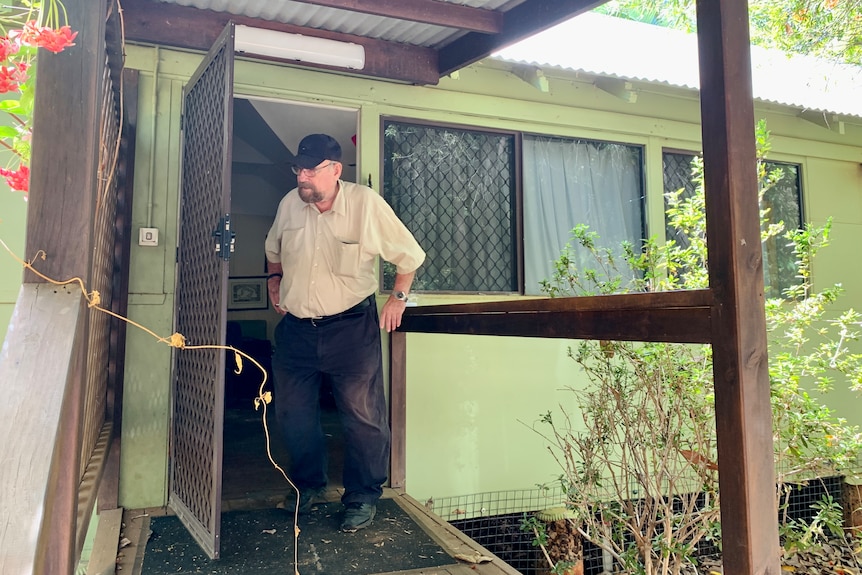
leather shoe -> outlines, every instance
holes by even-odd
[[[371,524],[376,513],[376,505],[367,503],[350,503],[346,505],[346,510],[341,527],[342,532],[352,533],[367,527]]]

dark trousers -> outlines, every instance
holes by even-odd
[[[325,487],[327,480],[327,447],[320,420],[320,386],[325,379],[330,384],[343,429],[345,446],[343,503],[375,503],[382,494],[382,486],[388,475],[390,443],[390,434],[384,394],[380,335],[378,313],[372,297],[371,304],[361,310],[330,319],[312,321],[287,315],[279,323],[275,332],[276,347],[273,358],[275,411],[290,455],[290,477],[300,490]]]

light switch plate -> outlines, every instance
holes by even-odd
[[[139,246],[158,246],[158,228],[139,228]]]

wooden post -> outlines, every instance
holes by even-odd
[[[391,436],[390,487],[400,489],[405,488],[406,470],[406,344],[407,333],[400,331],[394,331],[389,334],[390,348],[390,420]]]
[[[767,352],[752,95],[748,12],[746,0],[697,0],[697,11],[701,88],[701,105],[710,285],[714,295],[712,322],[720,489],[724,571],[735,575],[780,574]]]
[[[75,45],[56,55],[40,49],[34,104],[30,186],[25,258],[33,258],[40,249],[46,254],[46,261],[38,260],[38,269],[47,276],[63,280],[79,276],[89,287],[91,274],[94,212],[97,186],[101,95],[106,54],[105,35],[106,0],[64,0],[69,25],[78,32]],[[62,380],[48,379],[52,374],[37,367],[34,380],[62,390],[62,412],[58,427],[39,432],[55,432],[49,489],[46,494],[38,543],[39,552],[33,573],[73,573],[76,569],[78,544],[76,534],[78,489],[81,481],[80,463],[87,363],[88,314],[82,297],[80,319],[73,331],[59,335],[74,340],[67,376]],[[27,271],[24,284],[44,281]]]

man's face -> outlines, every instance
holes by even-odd
[[[302,200],[307,203],[318,203],[331,199],[337,187],[337,181],[341,173],[341,166],[340,162],[325,160],[313,169],[300,169],[297,173],[297,185],[299,194]]]

